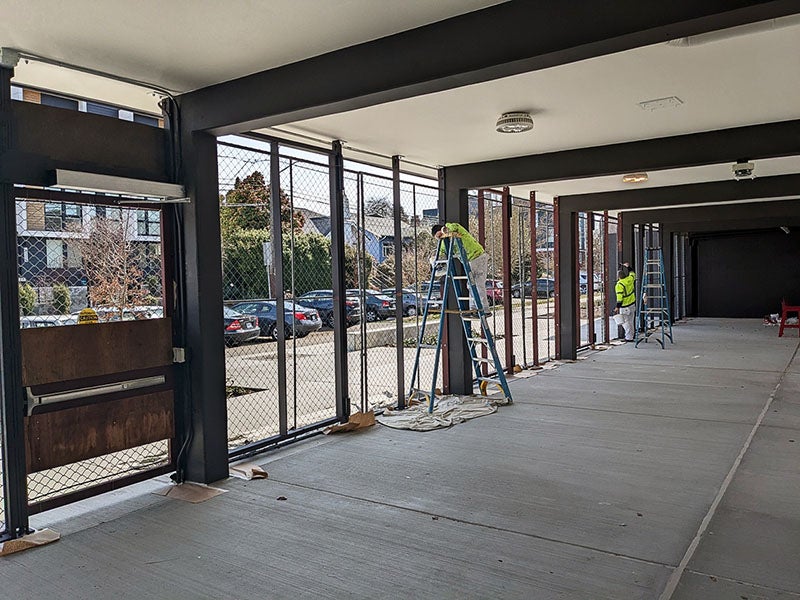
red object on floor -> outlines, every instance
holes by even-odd
[[[800,306],[795,306],[787,305],[785,299],[782,299],[781,304],[781,319],[779,331],[779,337],[783,336],[784,329],[789,329],[794,328],[800,330]],[[798,323],[794,324],[786,324],[788,313],[794,313],[798,320]]]

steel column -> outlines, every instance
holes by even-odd
[[[444,309],[451,310],[457,310],[457,301],[454,294],[449,294],[448,305],[443,308],[443,315],[446,320],[445,335],[442,341],[443,355],[443,380],[444,392],[459,395],[470,395],[473,391],[473,372],[472,363],[460,318],[444,312]],[[449,186],[447,176],[447,169],[443,168],[439,170],[439,188],[440,192],[439,207],[440,220],[451,223],[456,222],[468,228],[468,190],[456,188]]]
[[[536,191],[530,192],[530,245],[531,267],[530,271],[531,289],[532,308],[531,312],[532,324],[533,352],[533,363],[535,367],[539,365],[538,313],[538,287],[537,283],[538,275],[537,232]]]
[[[587,211],[587,226],[586,230],[587,240],[586,248],[587,256],[586,264],[587,280],[587,305],[588,327],[588,342],[590,346],[594,346],[596,342],[596,337],[594,311],[594,258],[593,254],[594,250],[594,213]]]
[[[554,325],[555,359],[561,359],[561,336],[560,299],[561,295],[560,266],[560,228],[559,199],[556,195],[553,200],[553,222],[554,234],[553,257],[554,285]]]
[[[278,335],[277,346],[278,368],[278,398],[279,430],[281,435],[285,435],[288,431],[287,396],[286,363],[286,347],[284,285],[283,258],[282,253],[282,224],[280,174],[280,147],[277,141],[272,141],[270,145],[270,203],[272,259],[273,276],[272,281],[272,289],[276,302],[276,331]],[[289,227],[294,226],[290,215]]]
[[[577,348],[582,346],[582,330],[581,321],[580,298],[579,271],[580,273],[580,232],[579,225],[581,218],[580,213],[576,213],[574,221],[572,225],[572,235],[575,243],[573,262],[573,271],[572,276],[574,287],[575,339],[576,337],[575,346]]]
[[[512,210],[510,192],[510,188],[506,186],[502,190],[501,202],[502,212],[502,245],[503,267],[503,283],[504,289],[511,290],[511,224]],[[510,374],[514,373],[515,360],[513,344],[513,319],[511,301],[504,303],[504,333],[505,351],[506,371]]]
[[[191,429],[186,433],[189,442],[186,466],[186,479],[208,483],[228,477],[227,418],[227,404],[225,398],[225,349],[222,321],[222,287],[217,146],[215,137],[205,133],[188,131],[184,128],[181,136],[185,186],[192,202],[183,206],[183,240],[186,286],[186,318],[188,389],[184,402],[190,403]]]
[[[397,387],[398,408],[405,408],[404,342],[403,327],[403,274],[402,270],[403,246],[401,222],[400,167],[400,156],[395,154],[392,158],[393,188],[394,245],[395,263],[395,297],[396,307],[395,311],[396,331]]]
[[[29,529],[24,429],[24,402],[21,369],[21,354],[16,217],[16,207],[13,184],[3,182],[0,187],[0,290],[0,393],[2,401],[0,412],[2,416],[2,449],[5,514],[5,532],[0,532],[0,539],[8,537],[14,538],[27,534]],[[13,144],[10,85],[14,70],[0,67],[0,153],[10,150]]]
[[[608,211],[603,211],[603,254],[604,260],[602,277],[604,293],[603,313],[604,333],[604,343],[608,344],[610,341],[610,333],[609,320],[611,301],[611,292],[610,267],[608,260],[610,255],[609,250],[609,218]]]
[[[334,335],[334,360],[336,377],[335,392],[337,415],[342,422],[349,420],[350,404],[348,388],[345,303],[346,299],[344,238],[344,217],[343,210],[345,199],[344,180],[343,147],[342,142],[337,140],[332,143],[332,151],[330,157],[330,194],[331,230],[332,276]]]
[[[576,285],[577,278],[574,270],[577,239],[575,235],[577,217],[577,213],[563,207],[558,197],[554,204],[554,217],[556,221],[556,240],[555,244],[557,261],[556,272],[556,326],[557,358],[571,360],[577,359],[577,343],[576,328],[580,324],[575,322],[576,310]]]

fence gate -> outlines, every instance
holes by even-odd
[[[22,381],[25,390],[22,447],[8,450],[25,455],[25,477],[9,479],[26,482],[26,490],[2,489],[3,495],[20,494],[28,499],[27,513],[31,514],[174,470],[175,406],[175,375],[173,371],[173,328],[167,282],[171,280],[171,209],[126,203],[124,198],[51,189],[15,187],[17,267],[19,293]],[[5,521],[5,511],[0,509],[0,520]]]

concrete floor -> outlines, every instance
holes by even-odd
[[[754,320],[694,320],[675,327],[675,344],[662,351],[657,344],[620,346],[512,383],[515,403],[495,414],[437,432],[419,433],[376,427],[363,432],[313,439],[258,458],[269,473],[268,480],[227,480],[217,485],[229,491],[199,505],[148,494],[117,493],[115,503],[80,514],[77,505],[65,521],[56,512],[37,517],[36,525],[50,524],[64,535],[59,542],[0,560],[0,598],[101,599],[438,598],[777,600],[800,599],[800,365],[798,337],[777,338],[777,330]]]

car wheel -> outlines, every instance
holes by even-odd
[[[408,316],[414,316],[417,314],[417,310],[416,307],[412,306],[411,306],[407,309],[406,314]]]
[[[276,341],[278,340],[277,328],[275,323],[274,323],[269,326],[269,327],[267,336],[273,340]]]
[[[550,298],[554,298],[555,294],[555,292],[554,290],[550,290],[548,294],[549,299]]]
[[[513,290],[512,292],[512,296],[515,298],[520,298],[521,294],[520,295],[520,290]]]
[[[373,309],[368,309],[366,313],[366,320],[369,322],[374,322],[378,320],[378,316],[377,312]]]

